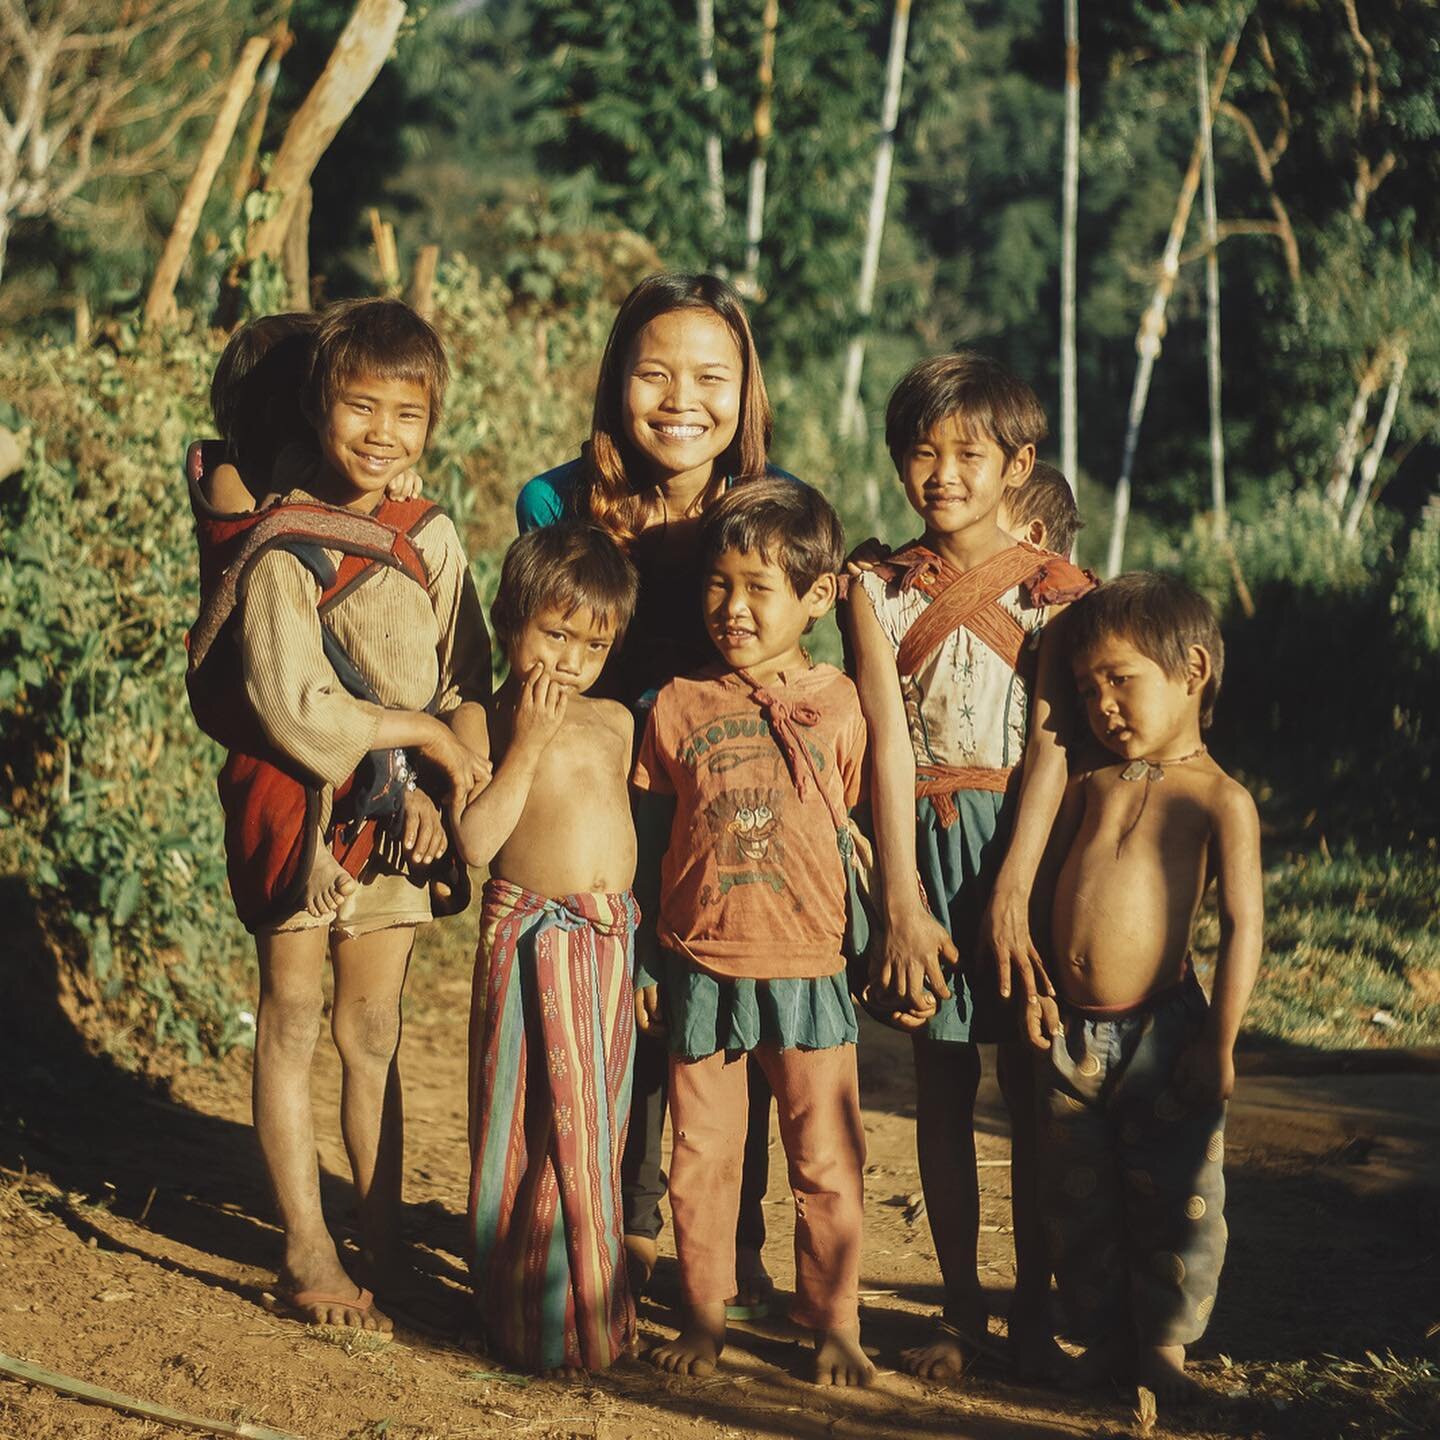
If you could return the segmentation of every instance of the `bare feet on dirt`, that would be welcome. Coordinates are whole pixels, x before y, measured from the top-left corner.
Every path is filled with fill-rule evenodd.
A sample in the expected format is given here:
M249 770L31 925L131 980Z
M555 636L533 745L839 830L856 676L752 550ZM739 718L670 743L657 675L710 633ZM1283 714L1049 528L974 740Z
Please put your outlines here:
M876 1368L861 1348L859 1322L830 1330L816 1330L815 1383L822 1386L861 1387L870 1385L875 1380Z
M738 1319L757 1319L766 1317L771 1313L775 1298L775 1283L766 1268L760 1251L747 1247L737 1247L736 1262L737 1292L726 1304L728 1317Z
M934 1337L929 1344L901 1351L901 1368L920 1379L936 1382L951 1382L961 1379L985 1349L986 1324L984 1316L977 1316L971 1326L963 1330L944 1319L937 1321Z
M646 1292L658 1258L658 1246L655 1238L627 1233L624 1237L624 1245L628 1280L633 1300L638 1303Z
M1140 1347L1136 1377L1139 1384L1153 1391L1158 1401L1175 1406L1183 1406L1193 1403L1203 1395L1202 1389L1185 1371L1185 1347L1178 1345L1166 1346Z
M726 1331L724 1302L718 1302L688 1308L682 1329L674 1341L661 1343L649 1351L648 1358L657 1367L670 1373L702 1377L712 1375L725 1344Z
M1047 1314L1023 1311L1017 1306L1012 1308L1009 1324L1007 1350L1013 1377L1022 1383L1058 1383L1066 1372L1067 1358L1055 1340Z
M1122 1387L1133 1383L1135 1378L1134 1354L1121 1344L1096 1344L1076 1358L1066 1360L1060 1379L1063 1387L1074 1392L1106 1387Z
M339 865L321 837L316 844L314 859L304 890L304 908L310 915L319 916L336 912L356 887L356 881Z
M369 1331L388 1336L393 1329L391 1320L375 1306L372 1293L354 1281L341 1264L331 1244L327 1253L325 1248L290 1253L277 1280L276 1295L280 1308L305 1323L322 1324Z

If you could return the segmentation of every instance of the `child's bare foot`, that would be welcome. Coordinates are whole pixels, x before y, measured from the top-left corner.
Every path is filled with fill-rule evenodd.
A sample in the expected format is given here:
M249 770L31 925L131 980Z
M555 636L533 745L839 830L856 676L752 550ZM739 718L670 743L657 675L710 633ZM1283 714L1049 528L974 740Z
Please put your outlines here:
M901 1364L904 1369L918 1378L938 1382L947 1382L961 1379L987 1347L983 1318L973 1331L966 1331L943 1319L937 1322L935 1338L927 1345L902 1351Z
M574 1366L566 1366L562 1365L541 1372L541 1379L564 1383L574 1383L588 1378L587 1372L582 1368Z
M656 1240L651 1237L627 1233L624 1237L624 1243L627 1272L632 1298L638 1303L646 1291L658 1258L658 1248Z
M1185 1373L1186 1347L1179 1345L1166 1346L1143 1346L1139 1349L1137 1379L1139 1384L1153 1391L1158 1401L1181 1406L1193 1403L1203 1394L1202 1388Z
M1024 1383L1058 1383L1064 1375L1067 1363L1066 1356L1055 1341L1047 1313L1043 1311L1036 1312L1016 1306L1012 1310L1009 1322L1007 1347L1014 1378Z
M767 1271L760 1251L747 1247L737 1247L736 1259L737 1293L726 1303L727 1317L737 1319L758 1319L771 1314L775 1293L774 1281Z
M647 1358L656 1366L671 1373L702 1377L712 1374L724 1348L726 1333L724 1302L716 1302L687 1309L684 1324L676 1340L652 1347Z
M1067 1390L1085 1390L1103 1387L1124 1386L1133 1382L1135 1368L1133 1354L1124 1346L1115 1342L1105 1342L1091 1347L1076 1359L1066 1359L1060 1381Z
M305 885L304 907L309 914L319 916L336 912L356 887L356 882L337 862L322 839L317 843L313 864Z
M861 1348L859 1323L855 1323L833 1329L816 1331L815 1383L824 1386L864 1387L873 1383L877 1370Z

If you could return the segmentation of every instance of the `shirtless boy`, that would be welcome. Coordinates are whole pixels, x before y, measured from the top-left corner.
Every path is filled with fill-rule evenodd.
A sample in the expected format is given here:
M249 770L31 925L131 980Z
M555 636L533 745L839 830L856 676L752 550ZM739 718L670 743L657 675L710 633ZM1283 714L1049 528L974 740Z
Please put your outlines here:
M469 864L491 866L483 897L470 1032L470 1099L472 1270L494 1353L508 1362L544 1373L567 1375L606 1367L634 1343L635 1316L624 1268L619 1166L629 1109L634 1033L632 966L636 908L631 892L636 850L627 786L634 725L625 705L586 697L633 614L638 584L635 568L603 532L585 523L563 522L522 535L507 552L491 617L510 670L487 715L494 779L456 821L460 847Z
M1067 790L1051 846L1056 865L1049 967L1060 1001L1042 996L1027 1009L1031 1039L1049 1053L1040 1058L1042 1200L1055 1270L1072 1337L1088 1348L1087 1365L1096 1375L1130 1374L1165 1398L1183 1400L1194 1386L1184 1373L1186 1347L1201 1337L1214 1304L1226 1240L1222 1167L1225 1103L1235 1084L1233 1050L1259 965L1262 940L1262 889L1258 818L1252 798L1210 756L1201 737L1211 718L1223 668L1222 640L1209 604L1177 579L1138 572L1116 578L1076 604L1067 617L1072 666L1094 735L1114 760L1073 776ZM1211 877L1217 878L1221 934L1212 997L1208 1004L1191 965L1189 942L1194 915Z

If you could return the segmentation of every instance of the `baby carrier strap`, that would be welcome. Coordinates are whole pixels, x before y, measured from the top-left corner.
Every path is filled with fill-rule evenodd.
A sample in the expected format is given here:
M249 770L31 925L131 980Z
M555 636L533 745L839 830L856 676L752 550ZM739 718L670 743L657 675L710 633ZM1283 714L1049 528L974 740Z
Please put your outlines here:
M1012 614L997 603L1002 596L1043 567L1044 552L1019 542L969 570L961 572L938 555L918 544L899 551L886 568L899 579L901 591L917 589L931 601L909 628L899 647L896 663L901 674L914 675L954 631L965 626L1013 668L1017 668L1026 633Z

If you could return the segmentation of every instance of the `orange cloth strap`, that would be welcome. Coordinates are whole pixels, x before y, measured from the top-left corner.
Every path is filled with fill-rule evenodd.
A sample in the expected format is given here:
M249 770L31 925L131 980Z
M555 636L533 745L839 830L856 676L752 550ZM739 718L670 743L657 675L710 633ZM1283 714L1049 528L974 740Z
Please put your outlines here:
M961 767L916 763L916 798L930 798L941 825L948 828L958 821L958 810L953 797L963 791L980 791L1003 794L1007 791L1015 768Z

